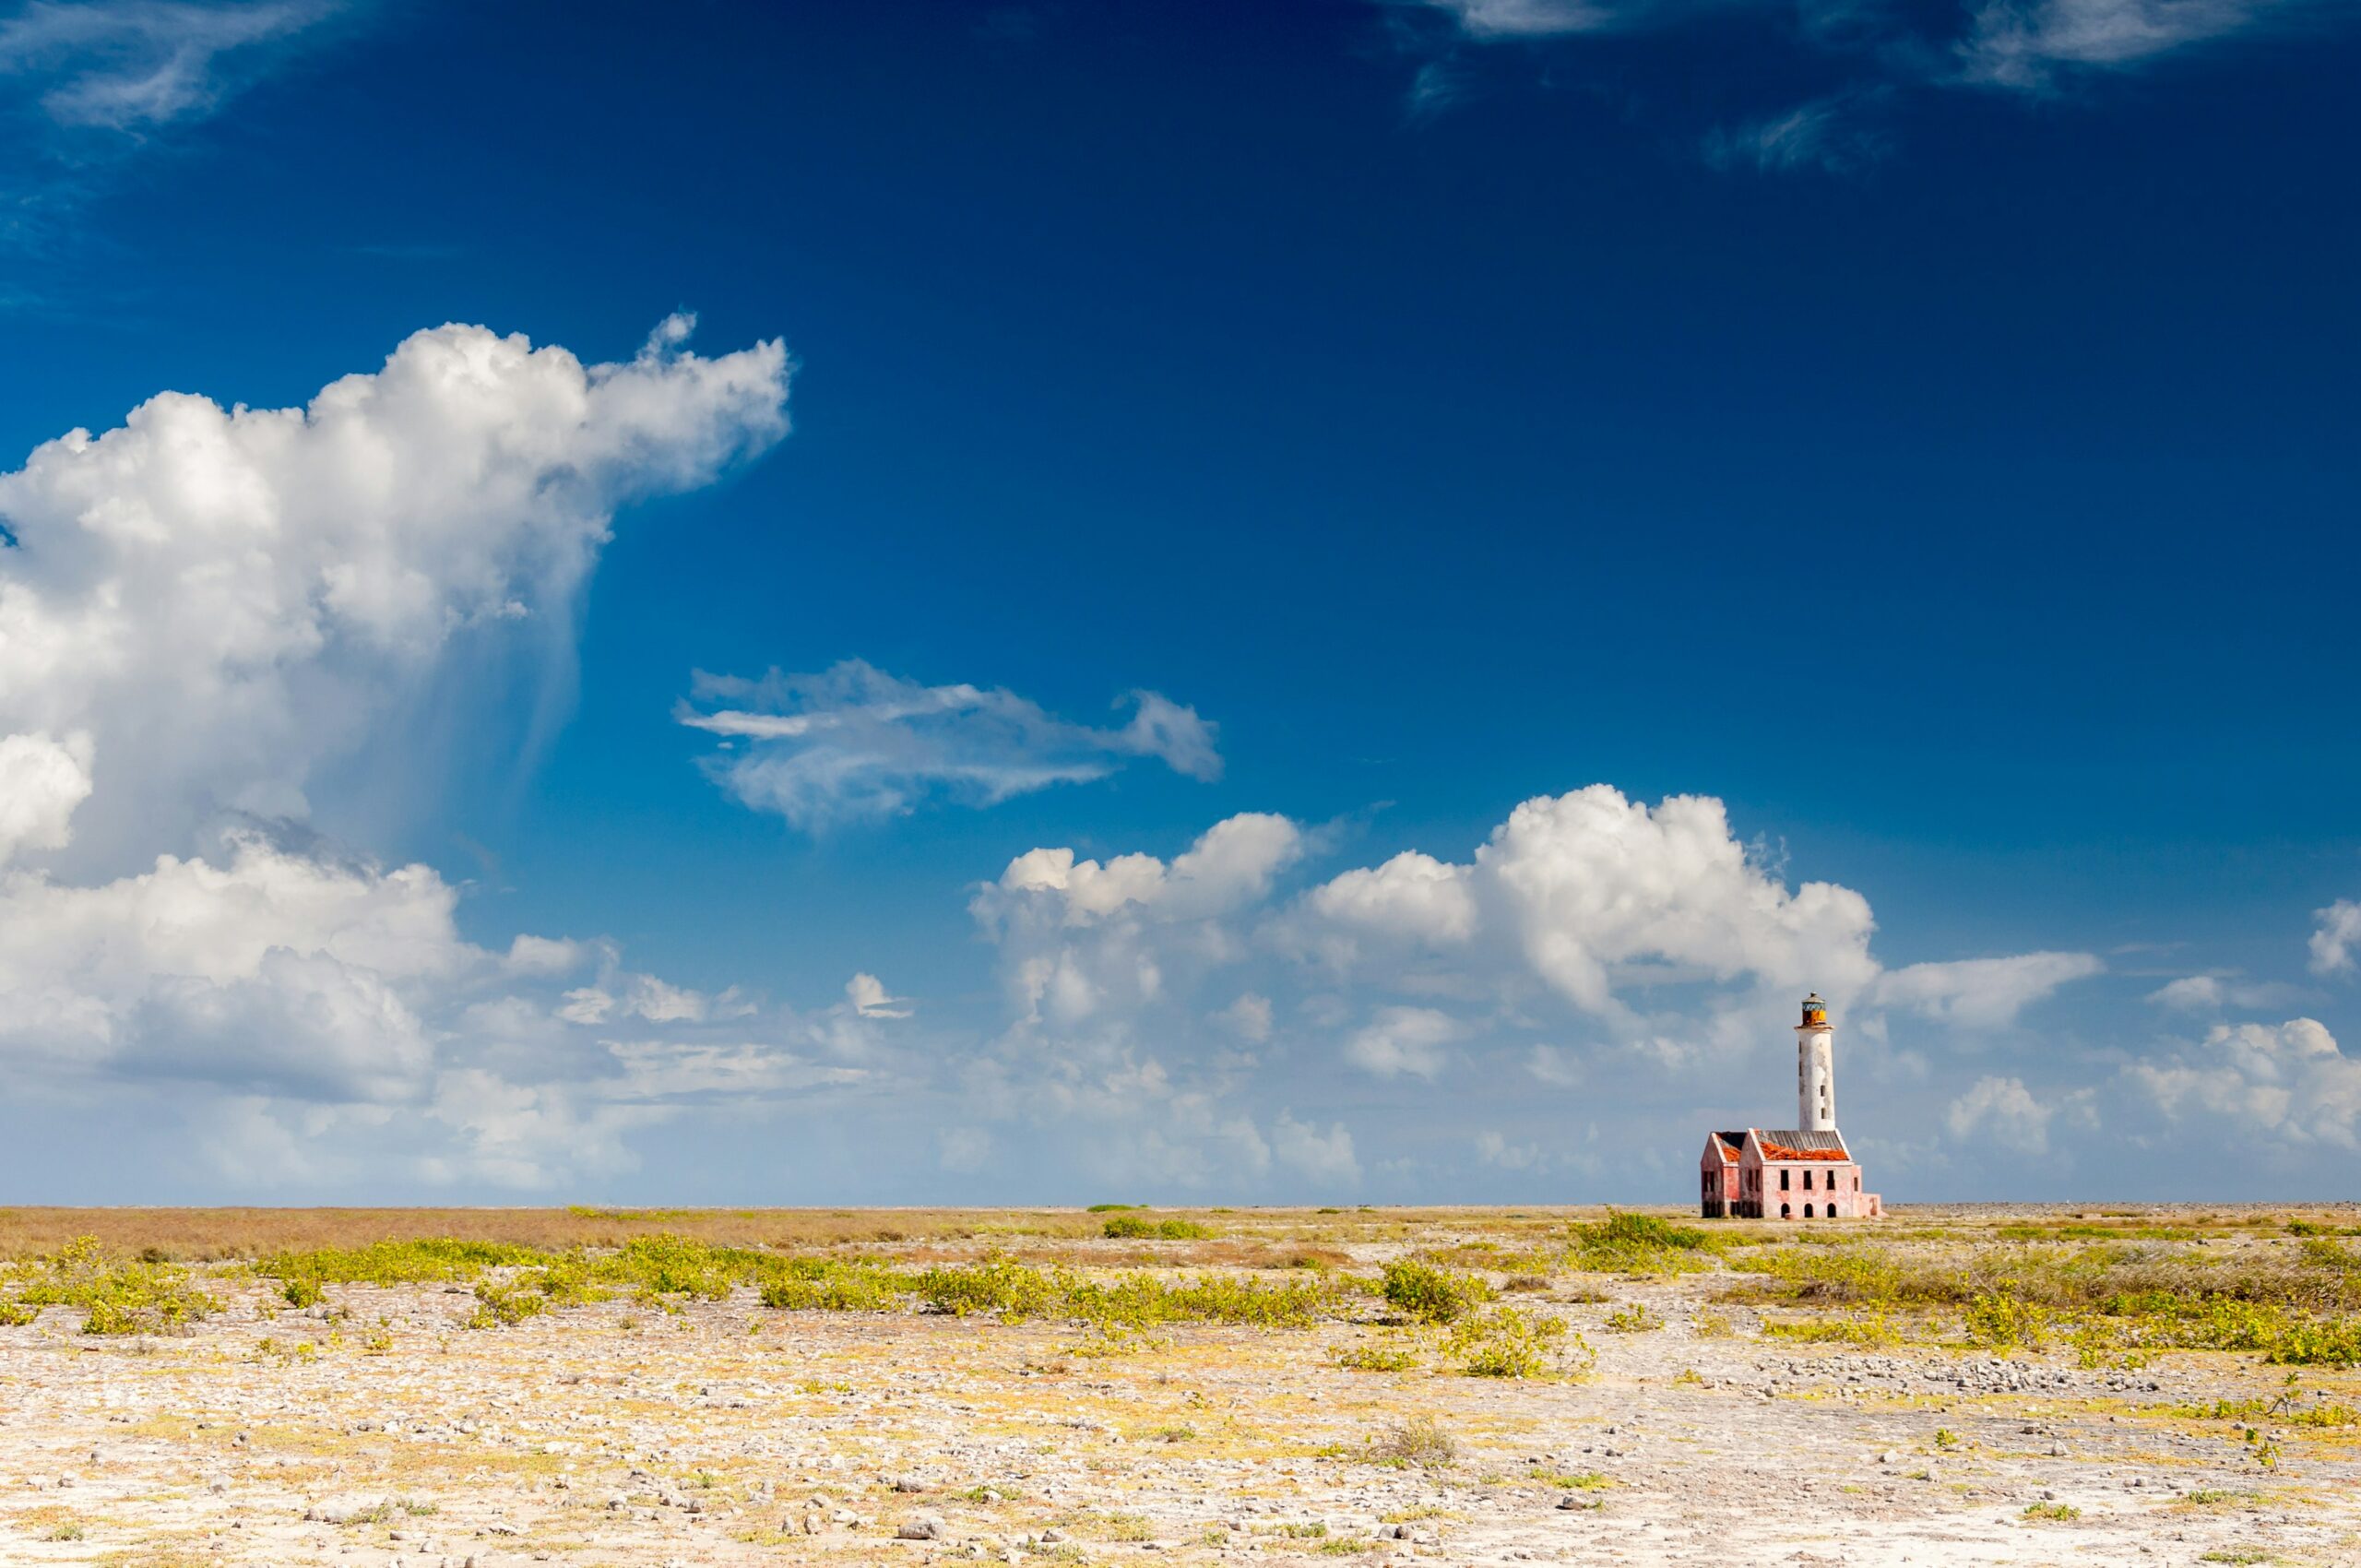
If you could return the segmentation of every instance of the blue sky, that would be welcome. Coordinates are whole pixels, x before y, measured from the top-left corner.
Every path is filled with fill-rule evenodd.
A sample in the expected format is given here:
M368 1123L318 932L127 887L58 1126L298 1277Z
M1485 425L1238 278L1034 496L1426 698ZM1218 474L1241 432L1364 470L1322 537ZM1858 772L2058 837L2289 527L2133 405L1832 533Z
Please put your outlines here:
M2352 721L2356 307L2351 12L2302 0L2058 0L1959 6L1602 0L645 8L97 2L0 9L0 1171L20 1201L1682 1201L1705 1125L1786 1124L1795 1001L1815 987L1836 1004L1841 1122L1889 1199L2339 1196L2361 1171L2361 754ZM2191 1169L2191 1136L2247 1157Z

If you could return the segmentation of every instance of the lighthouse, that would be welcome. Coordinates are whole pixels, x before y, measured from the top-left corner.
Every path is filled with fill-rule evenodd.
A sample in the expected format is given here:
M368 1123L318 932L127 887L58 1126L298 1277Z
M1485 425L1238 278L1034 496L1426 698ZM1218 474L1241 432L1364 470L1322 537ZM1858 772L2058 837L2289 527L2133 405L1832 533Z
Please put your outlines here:
M1798 1129L1809 1132L1833 1132L1836 1128L1833 1094L1833 1028L1827 1020L1826 1004L1814 992L1802 1003L1800 1022L1797 1028L1798 1061Z
M1836 1127L1833 1088L1833 1033L1825 1002L1814 992L1803 1002L1797 1029L1798 1113L1794 1128L1710 1131L1700 1166L1702 1212L1705 1217L1763 1219L1877 1218L1884 1215L1880 1196L1862 1190L1862 1171Z

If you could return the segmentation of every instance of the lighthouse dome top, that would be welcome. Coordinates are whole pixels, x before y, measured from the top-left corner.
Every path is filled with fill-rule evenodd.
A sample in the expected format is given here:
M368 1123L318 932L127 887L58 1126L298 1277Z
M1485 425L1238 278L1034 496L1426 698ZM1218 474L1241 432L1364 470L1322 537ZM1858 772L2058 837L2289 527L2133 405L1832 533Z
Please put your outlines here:
M1815 993L1809 995L1801 1004L1801 1021L1804 1026L1825 1025L1827 1016L1826 1003Z

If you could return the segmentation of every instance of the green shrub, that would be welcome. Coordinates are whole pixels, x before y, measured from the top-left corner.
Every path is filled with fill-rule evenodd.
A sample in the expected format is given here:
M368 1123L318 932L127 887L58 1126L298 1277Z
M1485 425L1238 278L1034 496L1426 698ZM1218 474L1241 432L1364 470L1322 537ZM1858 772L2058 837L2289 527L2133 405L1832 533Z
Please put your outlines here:
M2288 1326L2269 1342L2264 1359L2272 1364L2351 1366L2361 1362L2361 1318L2346 1318L2338 1320L2301 1323Z
M1963 1312L1963 1325L1969 1342L1980 1347L2004 1350L2022 1346L2036 1349L2046 1343L2052 1314L2047 1309L2012 1295L1988 1291L1973 1299Z
M287 1280L281 1291L282 1297L290 1305L301 1309L319 1304L325 1298L325 1291L317 1279L308 1276L299 1276Z
M1707 1267L1714 1241L1707 1231L1694 1227L1675 1226L1660 1218L1614 1211L1602 1222L1575 1226L1565 1260L1570 1266L1585 1271L1649 1274L1688 1272Z
M1366 1372L1398 1372L1413 1370L1420 1363L1418 1354L1406 1344L1360 1338L1348 1346L1333 1347L1330 1352L1330 1360L1341 1369Z
M1046 1274L1026 1265L1001 1258L976 1265L930 1267L916 1281L916 1292L933 1309L962 1316L979 1312L997 1312L1006 1321L1014 1322L1043 1314L1054 1305L1061 1294Z
M471 1329L484 1329L515 1324L547 1311L548 1298L518 1285L483 1281L475 1286L475 1295L479 1304L465 1324Z
M1402 1259L1384 1265L1382 1292L1384 1300L1398 1311L1419 1322L1446 1324L1458 1319L1473 1306L1492 1298L1491 1289L1479 1278L1450 1271L1421 1261Z
M1636 1333L1652 1331L1663 1327L1663 1320L1653 1313L1643 1302L1634 1302L1608 1314L1603 1324L1609 1331L1619 1333Z
M908 1277L883 1265L823 1259L797 1260L760 1290L765 1305L784 1310L803 1310L884 1312L899 1308L908 1286Z
M287 1280L302 1277L319 1283L362 1283L387 1285L473 1280L488 1268L537 1263L548 1255L536 1249L504 1243L442 1238L381 1241L357 1248L333 1247L279 1253L265 1257L255 1265L257 1274Z
M542 1268L518 1276L518 1285L540 1290L549 1306L586 1305L611 1299L613 1292L594 1281L592 1266L578 1252L555 1260Z
M1104 1222L1102 1233L1108 1239L1204 1240L1212 1238L1217 1233L1203 1224L1178 1218L1153 1220L1134 1215L1119 1215Z
M1460 1371L1470 1376L1528 1378L1573 1371L1566 1360L1566 1340L1582 1359L1581 1371L1587 1371L1591 1351L1580 1336L1570 1336L1565 1322L1552 1315L1513 1307L1496 1307L1464 1318L1455 1324L1444 1347L1448 1354L1461 1359Z
M735 1285L758 1285L775 1274L782 1263L777 1255L756 1249L719 1245L668 1233L631 1239L617 1251L586 1258L587 1274L599 1283L633 1287L644 1295L653 1297L684 1295L717 1301L726 1298Z
M1211 1274L1169 1282L1150 1274L1130 1273L1097 1281L1062 1274L1053 1282L1066 1315L1097 1324L1138 1326L1181 1321L1225 1323L1264 1327L1304 1327L1335 1312L1343 1298L1339 1288L1323 1278L1262 1279Z
M4 1286L13 1290L15 1309L26 1318L46 1306L67 1305L86 1312L85 1334L115 1336L174 1331L219 1311L219 1301L192 1285L186 1268L169 1263L109 1259L95 1238L82 1236L53 1253L7 1269Z

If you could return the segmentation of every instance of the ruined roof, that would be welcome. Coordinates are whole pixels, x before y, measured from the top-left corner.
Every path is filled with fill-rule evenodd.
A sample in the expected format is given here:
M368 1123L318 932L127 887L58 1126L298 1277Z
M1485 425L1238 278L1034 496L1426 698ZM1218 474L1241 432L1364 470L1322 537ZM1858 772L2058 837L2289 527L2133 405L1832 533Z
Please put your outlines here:
M1725 1163L1736 1163L1747 1135L1746 1130L1709 1132L1709 1144L1718 1153Z
M1850 1161L1850 1155L1837 1131L1770 1130L1753 1129L1752 1135L1758 1140L1764 1160L1774 1162L1807 1160Z

